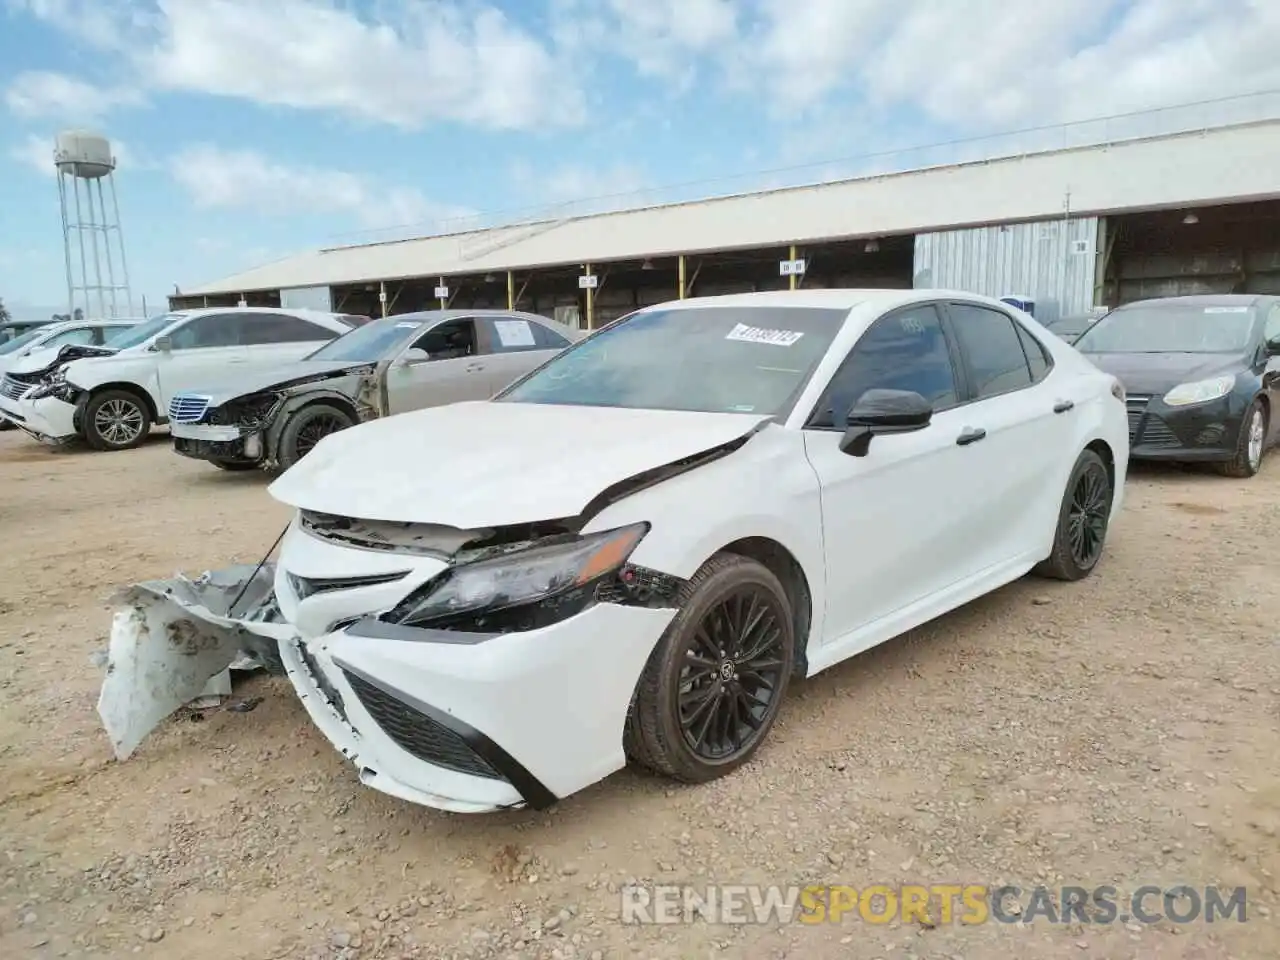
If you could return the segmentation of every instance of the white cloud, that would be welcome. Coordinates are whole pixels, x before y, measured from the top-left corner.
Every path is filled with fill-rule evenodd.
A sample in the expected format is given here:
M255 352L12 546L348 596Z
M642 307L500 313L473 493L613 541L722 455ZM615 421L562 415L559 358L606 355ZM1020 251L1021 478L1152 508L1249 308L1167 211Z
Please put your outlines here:
M122 76L147 89L201 93L299 109L324 110L413 130L432 122L453 122L492 129L509 130L576 124L585 119L583 100L574 76L545 44L492 5L474 0L382 0L374 5L375 15L360 15L344 0L117 0L9 0L13 4L115 60Z
M54 146L52 137L41 137L34 134L30 134L20 142L10 147L8 151L10 158L29 168L52 178L56 174L53 160Z
M138 91L127 87L101 86L59 73L48 71L28 71L19 74L5 92L5 103L16 116L27 118L49 118L66 123L84 123L97 120L116 107L137 105L142 99Z
M342 170L310 166L291 166L274 161L250 149L224 149L208 144L196 144L176 153L169 162L170 175L185 189L198 209L241 209L269 215L323 214L351 218L363 228L376 229L414 225L438 225L475 215L472 210L433 202L413 188L380 185L367 177Z
M1280 88L1280 59L1275 56L1275 39L1280 36L1280 4L1272 0L1050 0L1018 6L999 0L942 3L937 0L741 0L552 0L561 20L557 33L563 43L627 58L643 73L684 84L695 61L715 68L731 91L767 106L775 119L797 119L817 110L838 117L842 107L853 115L864 102L883 111L905 107L958 128L972 130L1036 125Z

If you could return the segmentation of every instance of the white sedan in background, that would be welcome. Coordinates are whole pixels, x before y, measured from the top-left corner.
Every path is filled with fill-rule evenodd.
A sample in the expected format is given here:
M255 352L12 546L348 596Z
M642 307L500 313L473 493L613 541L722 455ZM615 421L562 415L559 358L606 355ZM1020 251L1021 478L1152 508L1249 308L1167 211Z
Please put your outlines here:
M747 761L768 736L792 677L811 676L1033 571L1075 581L1094 571L1121 500L1129 452L1124 389L1025 314L994 300L944 291L817 290L692 299L643 309L589 336L488 401L452 404L373 421L329 436L269 488L274 498L296 509L275 563L134 586L114 625L100 711L119 758L133 752L151 727L227 666L250 634L252 651L281 661L313 721L374 788L416 803L459 812L547 806L633 762L685 782L711 781ZM203 625L184 653L164 640L179 619Z

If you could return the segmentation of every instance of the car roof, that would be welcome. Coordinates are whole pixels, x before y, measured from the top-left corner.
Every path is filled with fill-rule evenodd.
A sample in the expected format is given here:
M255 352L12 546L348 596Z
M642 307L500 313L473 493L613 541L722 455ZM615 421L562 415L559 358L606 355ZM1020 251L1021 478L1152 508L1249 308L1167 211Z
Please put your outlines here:
M1275 298L1262 294L1201 294L1153 298L1131 301L1114 309L1118 310L1138 306L1150 306L1172 304L1192 306L1225 306L1248 307L1258 306Z
M207 307L170 311L166 315L175 317L194 318L202 316L232 313L242 313L273 314L303 318L322 318L345 325L348 323L341 318L348 316L357 316L357 314L343 314L306 308L251 307Z
M740 307L809 308L851 311L860 308L877 312L882 312L932 299L954 299L991 305L1006 310L1014 308L995 299L963 291L946 289L878 288L821 288L811 289L764 291L675 300L652 306L644 309L697 309L715 307Z
M400 314L393 314L381 319L404 321L416 320L424 323L432 320L471 317L514 317L535 320L556 325L557 321L538 314L521 311L490 308L476 309L463 309L449 308L445 309L418 311Z

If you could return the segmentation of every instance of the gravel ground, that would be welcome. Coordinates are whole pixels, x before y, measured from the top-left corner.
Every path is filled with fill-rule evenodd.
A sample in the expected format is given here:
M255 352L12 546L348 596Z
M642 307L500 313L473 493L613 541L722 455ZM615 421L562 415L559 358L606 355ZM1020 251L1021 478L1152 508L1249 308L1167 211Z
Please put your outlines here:
M127 763L114 763L94 711L112 609L105 600L115 585L259 558L288 518L258 475L228 474L172 455L162 435L142 450L113 454L51 451L10 431L0 442L0 957L357 958L922 958L1276 958L1280 943L1273 917L1280 866L1280 662L1273 625L1280 617L1274 537L1280 526L1280 454L1251 482L1176 471L1138 471L1097 575L1075 586L1028 579L794 688L778 725L754 764L704 788L677 787L627 770L547 812L458 817L418 809L367 790L309 723L284 680L253 675L232 699L264 698L251 713L222 709L169 722ZM634 880L662 883L975 883L1248 886L1247 924L884 924L622 925L618 887Z

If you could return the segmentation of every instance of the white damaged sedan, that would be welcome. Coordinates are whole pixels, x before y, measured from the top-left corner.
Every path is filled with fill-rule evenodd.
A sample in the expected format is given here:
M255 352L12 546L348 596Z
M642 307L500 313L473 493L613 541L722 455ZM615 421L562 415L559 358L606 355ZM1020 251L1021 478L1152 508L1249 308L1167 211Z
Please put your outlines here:
M1094 570L1121 500L1129 452L1124 389L1030 317L996 300L945 291L817 290L692 299L646 308L592 334L488 401L459 403L376 420L330 436L269 487L272 496L296 509L274 563L134 586L116 617L99 709L119 757L128 757L155 725L247 649L286 671L313 722L356 767L364 784L412 802L457 812L546 807L632 762L684 782L706 782L746 762L768 736L791 679L814 674L1034 571L1074 581Z

